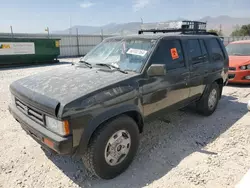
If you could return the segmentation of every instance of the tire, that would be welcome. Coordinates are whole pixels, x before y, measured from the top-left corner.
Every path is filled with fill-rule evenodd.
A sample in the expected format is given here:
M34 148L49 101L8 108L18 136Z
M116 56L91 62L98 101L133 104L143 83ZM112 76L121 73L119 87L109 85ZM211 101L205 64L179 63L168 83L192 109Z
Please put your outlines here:
M205 116L211 116L209 115L213 114L217 107L220 96L220 89L218 84L216 83L214 83L209 86L209 88L204 93L200 100L196 103L197 111L201 114ZM209 99L212 94L213 96L215 92L216 96L217 97L214 97L212 101L214 102L212 106L210 102L209 103Z
M124 172L130 165L136 155L139 144L139 130L137 125L135 121L131 118L127 116L123 115L109 121L96 130L90 140L90 142L87 150L82 157L83 162L85 166L91 173L100 178L105 179L112 179ZM107 162L105 156L108 150L112 151L112 148L116 148L115 150L117 152L121 145L121 151L129 150L126 156L122 155L123 157L120 163L115 164L112 159ZM119 138L122 137L122 139L126 141L123 143L131 143L126 145L128 149L121 144L115 145L116 144L107 145L110 140L115 140L119 134L125 136L118 136ZM113 165L110 163L113 162Z

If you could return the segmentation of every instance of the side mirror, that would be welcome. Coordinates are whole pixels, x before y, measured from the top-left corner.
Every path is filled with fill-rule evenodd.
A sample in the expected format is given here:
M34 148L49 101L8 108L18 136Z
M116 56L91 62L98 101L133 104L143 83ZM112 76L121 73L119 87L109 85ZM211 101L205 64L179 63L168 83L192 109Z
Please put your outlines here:
M148 68L147 72L148 76L162 76L166 75L166 71L165 66L164 64L153 64Z

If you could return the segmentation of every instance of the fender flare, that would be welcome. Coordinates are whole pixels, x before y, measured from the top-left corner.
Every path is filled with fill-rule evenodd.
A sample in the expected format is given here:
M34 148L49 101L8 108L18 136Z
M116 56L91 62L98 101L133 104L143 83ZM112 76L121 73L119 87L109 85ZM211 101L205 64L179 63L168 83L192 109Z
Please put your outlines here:
M206 85L205 88L201 97L206 93L207 93L207 92L211 86L212 84L213 83L220 79L222 79L222 87L224 86L223 83L224 82L222 77L220 76L216 76L212 81L212 82ZM220 98L221 96L221 94L223 93L220 93ZM221 92L222 92L222 88L221 88Z
M86 152L90 139L96 129L105 122L115 117L128 112L135 111L141 116L143 122L143 119L142 110L140 110L138 106L134 105L121 105L123 106L118 106L120 107L110 109L98 115L92 119L86 128L83 132L80 142L77 148L76 153L77 155L81 155L85 152Z

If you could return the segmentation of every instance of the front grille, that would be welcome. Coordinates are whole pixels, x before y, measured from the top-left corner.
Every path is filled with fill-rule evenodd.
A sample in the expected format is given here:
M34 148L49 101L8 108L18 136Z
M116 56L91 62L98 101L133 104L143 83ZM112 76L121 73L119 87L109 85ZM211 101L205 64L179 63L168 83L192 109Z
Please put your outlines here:
M36 110L28 106L19 100L17 99L15 99L15 103L18 109L30 118L35 121L43 125L44 125L44 115Z
M235 71L236 69L236 67L229 67L229 70Z
M235 74L229 74L228 77L228 79L234 79L235 78Z

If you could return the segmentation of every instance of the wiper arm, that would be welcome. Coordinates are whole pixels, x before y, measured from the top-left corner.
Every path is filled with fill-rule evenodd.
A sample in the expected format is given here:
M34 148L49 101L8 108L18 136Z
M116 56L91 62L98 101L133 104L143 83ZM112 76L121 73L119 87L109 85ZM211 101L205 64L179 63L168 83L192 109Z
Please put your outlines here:
M114 69L125 74L128 74L128 72L120 69L119 67L114 66L110 64L100 63L99 63L95 65L101 66L105 66L111 69Z
M85 61L81 60L78 62L83 63L87 66L87 67L92 68L92 65L89 63Z

